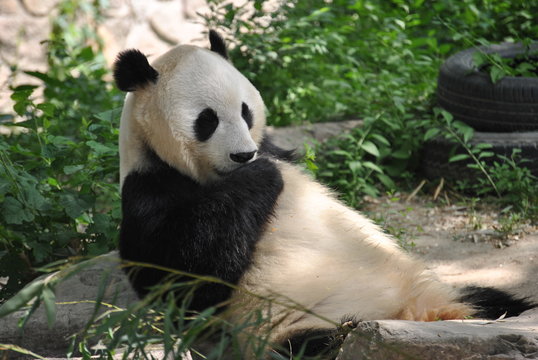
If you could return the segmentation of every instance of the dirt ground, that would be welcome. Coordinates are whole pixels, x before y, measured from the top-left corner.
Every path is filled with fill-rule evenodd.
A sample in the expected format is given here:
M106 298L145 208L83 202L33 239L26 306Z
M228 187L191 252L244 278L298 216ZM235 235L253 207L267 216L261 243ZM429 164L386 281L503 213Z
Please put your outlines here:
M490 206L480 207L470 204L443 204L438 201L434 202L431 197L414 197L409 201L406 194L397 199L387 197L369 200L363 212L383 225L386 230L395 235L410 252L423 259L429 268L436 272L442 280L457 286L473 285L492 286L506 290L522 296L527 296L538 302L538 226L514 221L503 220L498 216L499 210Z

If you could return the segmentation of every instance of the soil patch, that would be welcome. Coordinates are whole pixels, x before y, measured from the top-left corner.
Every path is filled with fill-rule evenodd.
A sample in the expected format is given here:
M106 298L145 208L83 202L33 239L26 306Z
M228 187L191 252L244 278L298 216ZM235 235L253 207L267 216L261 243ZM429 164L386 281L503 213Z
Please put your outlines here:
M407 200L384 197L380 199L368 199L364 212L377 221L389 232L397 237L404 247L424 261L428 267L437 273L442 280L457 286L473 285L492 286L513 292L518 295L530 297L538 302L538 226L525 223L506 220L499 216L500 210L490 206L456 205L445 205L433 201L427 197L417 197Z

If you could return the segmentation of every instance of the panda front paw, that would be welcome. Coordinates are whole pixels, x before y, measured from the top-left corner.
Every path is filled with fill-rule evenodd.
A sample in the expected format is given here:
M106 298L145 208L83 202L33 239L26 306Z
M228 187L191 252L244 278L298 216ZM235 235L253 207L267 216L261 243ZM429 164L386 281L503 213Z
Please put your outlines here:
M238 168L230 174L230 175L234 180L244 182L246 186L256 186L263 190L271 188L280 192L284 185L281 173L274 161L268 158L260 157L255 160Z

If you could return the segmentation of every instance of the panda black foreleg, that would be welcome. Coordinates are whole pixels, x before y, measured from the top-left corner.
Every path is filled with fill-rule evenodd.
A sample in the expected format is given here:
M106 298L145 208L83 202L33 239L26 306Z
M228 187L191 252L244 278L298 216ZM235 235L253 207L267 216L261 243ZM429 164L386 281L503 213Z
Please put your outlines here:
M281 174L273 162L262 157L227 174L221 181L203 186L169 166L159 166L149 172L130 174L125 180L122 190L122 202L123 218L120 237L120 254L124 259L155 264L195 274L213 276L235 285L250 265L254 248L271 216L277 199L284 185ZM226 300L232 292L228 286L209 282L197 289L191 303L191 310L202 310ZM168 274L153 269L141 268L132 277L132 282L139 295L147 294L147 288L160 282Z

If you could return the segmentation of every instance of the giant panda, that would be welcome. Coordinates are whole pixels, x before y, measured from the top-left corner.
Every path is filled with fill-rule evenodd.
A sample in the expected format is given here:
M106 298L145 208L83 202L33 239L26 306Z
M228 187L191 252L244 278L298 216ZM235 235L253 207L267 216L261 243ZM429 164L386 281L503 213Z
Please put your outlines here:
M121 225L119 248L121 257L127 261L147 263L195 274L214 277L234 286L211 282L197 288L188 308L197 311L224 303L223 317L240 325L254 311L261 308L268 319L266 325L244 330L250 334L268 337L271 344L282 344L292 352L300 350L311 355L333 349L343 325L352 327L355 321L375 319L400 319L422 321L461 319L471 316L494 318L503 314L515 315L535 305L525 299L518 299L498 290L477 287L457 290L441 282L420 262L401 249L394 240L364 216L342 204L332 192L303 172L301 167L293 163L293 153L275 146L265 134L265 107L259 92L229 61L224 41L215 31L209 31L210 49L187 45L179 45L158 58L150 65L145 55L137 50L120 52L114 65L114 78L119 89L127 92L120 123L120 176L123 218ZM132 285L139 295L143 296L166 276L166 272L143 266L130 274Z

